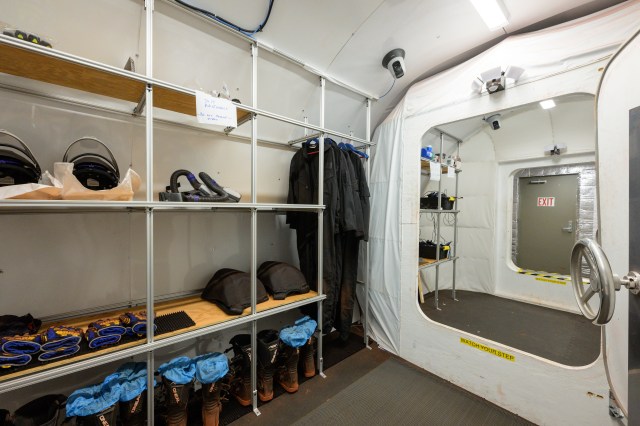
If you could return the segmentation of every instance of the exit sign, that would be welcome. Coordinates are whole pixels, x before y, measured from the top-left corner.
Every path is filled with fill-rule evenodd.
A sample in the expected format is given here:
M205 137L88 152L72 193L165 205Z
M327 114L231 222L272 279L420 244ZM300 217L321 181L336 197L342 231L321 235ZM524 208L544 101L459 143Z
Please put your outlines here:
M538 197L537 200L537 206L540 207L554 207L555 205L555 197Z

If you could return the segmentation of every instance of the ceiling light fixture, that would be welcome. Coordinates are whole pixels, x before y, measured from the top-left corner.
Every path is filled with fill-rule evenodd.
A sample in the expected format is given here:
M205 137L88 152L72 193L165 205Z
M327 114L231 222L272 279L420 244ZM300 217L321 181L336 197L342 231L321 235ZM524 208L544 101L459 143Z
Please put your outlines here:
M470 1L489 29L491 31L497 30L506 26L509 24L508 17L508 12L501 0L470 0Z
M540 106L544 109L550 109L555 107L556 105L553 99L548 99L550 100L545 100L540 102Z

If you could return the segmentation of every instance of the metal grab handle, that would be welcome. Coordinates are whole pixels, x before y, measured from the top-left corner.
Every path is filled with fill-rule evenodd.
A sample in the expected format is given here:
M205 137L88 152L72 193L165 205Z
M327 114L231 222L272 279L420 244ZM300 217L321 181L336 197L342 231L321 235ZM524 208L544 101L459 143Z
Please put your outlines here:
M566 232L571 233L573 232L573 222L574 221L570 220L567 226L562 228L562 230Z
M572 251L570 267L572 283L578 307L584 316L595 324L602 326L609 322L613 315L615 307L615 293L623 286L627 287L632 294L636 295L640 294L640 274L631 270L624 278L620 278L612 272L609 262L602 248L593 239L580 239L574 246ZM589 285L583 284L583 273L582 262L583 258L587 263L590 270ZM588 303L595 294L599 295L600 299L596 313Z

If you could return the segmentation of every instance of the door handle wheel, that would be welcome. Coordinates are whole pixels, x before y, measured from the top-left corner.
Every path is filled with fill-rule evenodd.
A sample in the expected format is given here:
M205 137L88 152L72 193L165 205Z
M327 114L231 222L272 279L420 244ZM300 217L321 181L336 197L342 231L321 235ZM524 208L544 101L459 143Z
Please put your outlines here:
M583 315L594 324L602 326L608 323L612 318L615 307L615 292L619 290L622 285L626 286L632 294L640 294L640 275L636 272L630 272L622 279L613 273L608 260L602 248L592 239L581 239L575 243L572 251L570 267L572 283L575 297L579 308ZM590 270L589 283L583 283L583 259L587 264ZM598 295L599 299L596 310L588 303L594 295Z

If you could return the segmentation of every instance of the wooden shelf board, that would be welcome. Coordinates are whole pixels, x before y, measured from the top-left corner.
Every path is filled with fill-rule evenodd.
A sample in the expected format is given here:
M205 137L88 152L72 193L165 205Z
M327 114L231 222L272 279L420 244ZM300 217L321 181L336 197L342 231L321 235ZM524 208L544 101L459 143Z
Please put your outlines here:
M146 84L142 81L85 65L75 63L11 45L0 44L0 72L91 93L131 102L136 104L144 97ZM154 89L154 105L159 108L193 116L196 115L195 95L182 92L157 85ZM251 113L238 108L237 115L239 124Z
M227 315L215 304L201 299L199 295L176 299L155 304L154 308L157 316L178 311L185 311L197 325L156 336L156 340L160 340L194 330L218 324L250 314L250 308L246 308L241 315ZM136 341L125 343L69 358L64 358L50 363L15 371L14 373L0 376L0 382L9 380L99 356L146 343L145 338ZM116 317L125 312L144 310L144 305L135 307L122 309L43 324L40 330L46 330L49 326L62 325L71 326L86 329L87 325L93 321L100 319ZM270 296L269 300L256 306L257 313L299 301L308 299L318 296L317 292L311 291L309 293L290 296L283 300L275 300Z
M435 263L437 262L435 259L419 258L419 267L420 267Z
M141 81L94 68L38 53L30 50L21 49L12 45L0 44L0 72L53 84L131 102L138 103L145 91L145 84Z

